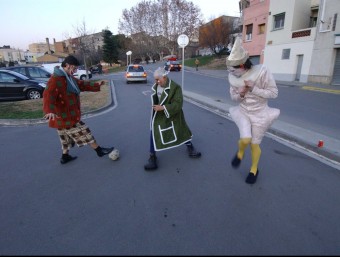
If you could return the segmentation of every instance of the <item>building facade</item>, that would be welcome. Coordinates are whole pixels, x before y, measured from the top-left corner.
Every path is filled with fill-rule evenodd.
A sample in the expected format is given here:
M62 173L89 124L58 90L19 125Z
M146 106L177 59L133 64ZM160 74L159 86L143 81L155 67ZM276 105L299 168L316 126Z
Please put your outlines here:
M263 63L264 51L266 39L266 35L267 25L269 14L269 8L270 0L250 0L246 2L244 0L242 6L246 7L243 9L242 16L243 29L242 30L243 46L248 52L251 60L253 64Z
M340 22L337 16L340 9L340 0L289 0L283 1L275 0L271 0L270 5L264 56L264 64L270 68L276 80L288 81L313 82L327 84L340 84L340 55L339 53L340 43L338 39L338 34L340 37Z
M321 0L320 3L319 14L319 18L317 22L316 32L316 36L313 51L308 81L326 84L340 85L340 19L339 15L340 9L340 0Z

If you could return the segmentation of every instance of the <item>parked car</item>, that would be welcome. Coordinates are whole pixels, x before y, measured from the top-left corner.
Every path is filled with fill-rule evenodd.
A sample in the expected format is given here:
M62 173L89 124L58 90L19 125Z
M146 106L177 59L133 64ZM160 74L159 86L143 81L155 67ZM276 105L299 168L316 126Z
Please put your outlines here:
M130 65L127 67L125 76L126 78L126 83L129 84L130 82L134 82L141 81L145 83L147 83L147 74L143 66L139 64L133 64L135 65Z
M0 70L0 100L10 100L39 99L43 97L43 92L46 86L46 84L37 80L33 80L22 74L14 71L8 70Z
M91 66L90 69L89 69L92 74L102 74L102 66L99 62L99 64Z
M82 80L86 80L87 79L86 76L86 71L85 66L81 65L80 67L79 65L77 71L72 75L78 79ZM92 74L90 70L88 70L88 75L90 80L92 78Z
M73 74L74 77L78 79L85 80L86 78L86 71L84 66L82 65L80 66L78 66L77 72ZM63 63L49 63L47 64L42 64L42 67L46 69L49 72L53 74L54 68L57 66L61 67L61 64ZM92 73L89 71L88 70L89 79L93 78L92 77Z
M165 64L164 69L167 71L181 71L182 66L179 61L167 61Z
M41 66L27 65L23 66L13 66L5 68L8 70L11 70L22 74L26 76L31 79L37 80L43 82L47 82L51 76L51 73L49 72Z

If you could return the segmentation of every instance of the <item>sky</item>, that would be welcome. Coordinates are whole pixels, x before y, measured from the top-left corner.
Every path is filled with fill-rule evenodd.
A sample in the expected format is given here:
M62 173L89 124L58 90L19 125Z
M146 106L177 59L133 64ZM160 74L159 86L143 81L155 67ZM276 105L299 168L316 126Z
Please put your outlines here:
M44 44L49 37L49 42L53 45L53 38L57 42L62 41L70 37L76 37L76 28L85 23L87 32L91 34L99 32L107 28L114 34L118 34L118 22L122 15L123 10L136 6L141 0L60 0L56 1L42 0L14 0L8 1L4 0L0 0L0 5L2 25L0 31L0 47L8 44L12 48L24 50L28 49L29 44L43 42ZM239 16L238 0L186 0L193 3L200 8L205 22L207 22L222 15L233 16Z

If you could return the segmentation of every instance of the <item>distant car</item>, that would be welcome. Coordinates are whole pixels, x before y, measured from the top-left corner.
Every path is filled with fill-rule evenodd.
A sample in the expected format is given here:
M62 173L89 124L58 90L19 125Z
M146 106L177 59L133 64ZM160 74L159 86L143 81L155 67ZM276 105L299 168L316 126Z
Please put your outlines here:
M37 80L33 80L17 72L9 70L0 70L0 100L16 100L35 99L39 99L43 97L43 92L46 86L46 84Z
M27 65L23 65L25 66L13 66L5 68L8 70L11 70L22 74L26 76L31 79L37 80L43 82L47 82L51 76L51 73L49 72L41 66Z
M164 69L167 71L181 71L182 66L179 61L167 61L165 64Z
M82 80L86 80L87 79L86 76L86 71L85 66L81 65L80 67L79 65L77 71L72 75L78 79ZM92 74L90 70L88 70L89 79L93 78L92 77Z
M81 80L85 80L86 78L86 71L84 66L82 65L80 66L78 66L78 70L72 75L76 78ZM53 74L54 68L57 66L61 67L61 64L63 63L49 63L47 64L42 64L42 67L46 69L49 72ZM88 70L89 79L93 78L92 77L92 73L89 71Z
M127 67L125 75L126 79L126 83L128 84L131 82L135 82L140 81L146 83L147 83L147 74L143 66L138 64L133 64L135 65L130 65Z

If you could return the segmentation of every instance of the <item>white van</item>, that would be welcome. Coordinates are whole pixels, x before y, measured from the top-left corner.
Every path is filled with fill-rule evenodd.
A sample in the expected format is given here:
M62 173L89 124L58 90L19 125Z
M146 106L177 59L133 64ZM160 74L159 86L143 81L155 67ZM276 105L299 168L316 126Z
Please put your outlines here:
M72 75L78 79L83 80L87 79L86 78L86 71L84 67L85 66L79 66L77 71ZM50 63L46 64L42 64L42 68L43 67L48 71L53 74L54 69L57 65L58 66L62 67L61 66L62 63ZM88 72L89 77L91 80L92 76L92 74L89 70Z

